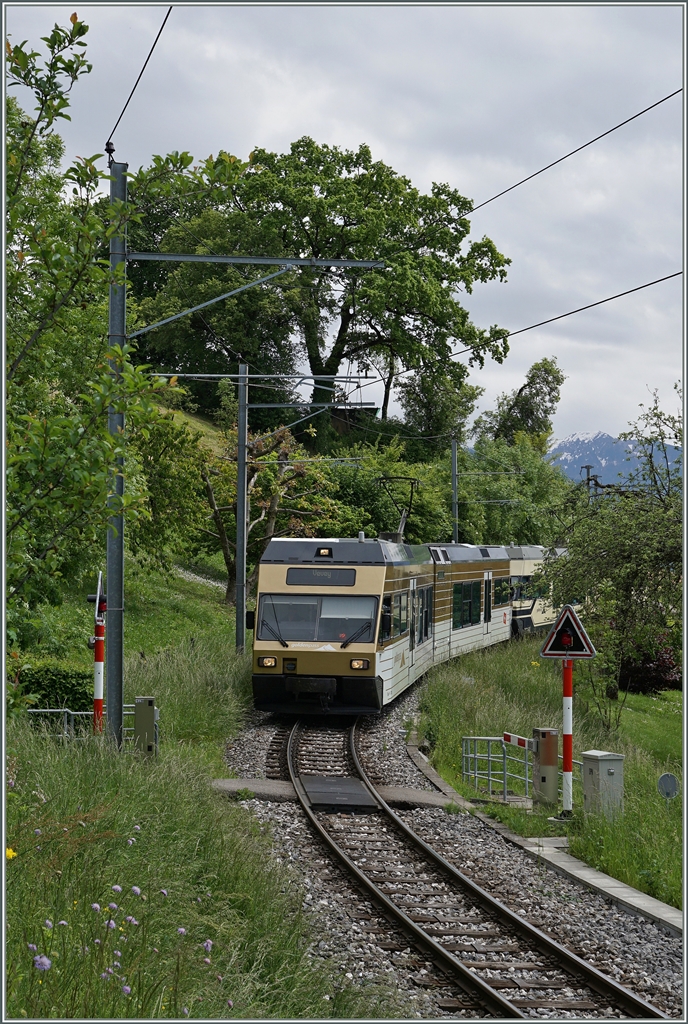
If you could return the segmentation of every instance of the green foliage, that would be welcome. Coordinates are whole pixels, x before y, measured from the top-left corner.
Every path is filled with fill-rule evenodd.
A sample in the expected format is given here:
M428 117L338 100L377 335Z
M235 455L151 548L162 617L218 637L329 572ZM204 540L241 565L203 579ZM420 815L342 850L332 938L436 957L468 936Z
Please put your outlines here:
M316 143L304 136L281 155L257 148L245 165L236 160L230 189L208 182L201 201L190 187L190 173L162 158L132 181L131 193L143 215L133 234L168 251L190 251L342 259L384 259L386 270L302 268L280 277L269 289L252 289L229 301L146 336L144 356L160 367L184 369L188 360L208 373L235 370L238 351L261 369L287 373L299 355L306 354L311 372L333 378L347 359L362 367L373 361L415 367L441 365L451 372L450 350L455 341L471 349L471 361L481 366L487 354L501 362L508 349L504 329L478 330L454 296L461 287L470 293L475 281L504 280L508 261L486 237L463 248L470 226L465 216L472 203L445 185L432 185L431 195L422 195L407 179L373 157L366 145L354 152ZM160 318L245 283L248 273L240 268L188 264L175 271L144 271L132 280L147 317ZM314 388L313 401L328 401L333 393L324 386ZM317 420L319 435L328 437L327 420Z
M91 69L82 53L87 26L73 15L71 29L56 28L43 39L48 53L44 60L24 43L6 47L10 82L32 90L37 100L36 117L28 116L11 97L7 106L7 403L6 474L7 571L10 641L18 635L22 618L43 601L59 602L62 585L94 569L94 546L116 504L107 505L124 438L108 434L106 409L126 410L128 428L145 431L154 416L150 383L142 368L133 367L128 346L111 350L111 366L105 366L107 321L106 310L110 270L107 262L99 258L112 233L122 231L132 216L127 206L96 203L104 175L96 166L97 157L80 159L63 173L58 169L64 146L52 127L57 118L68 118L69 92L78 79ZM132 514L141 511L140 493L129 485L120 506Z
M31 690L36 699L33 703L42 708L67 708L72 711L91 711L93 706L93 688L94 682L93 671L80 670L67 663L33 658L30 662L22 666L19 676L19 682L24 690Z
M475 404L485 389L465 383L468 371L462 364L450 363L448 367L437 370L426 368L397 383L406 427L428 437L427 443L430 454L446 451L451 445L452 436L461 444L464 440L467 420L473 412Z
M248 659L237 659L227 642L215 636L207 642L187 642L151 658L146 666L126 665L131 694L153 692L161 709L161 752L155 760L119 752L100 737L87 737L64 744L19 720L9 723L7 845L15 855L8 862L6 968L8 1013L12 1016L90 1018L140 1017L177 1019L189 1017L287 1019L400 1016L398 1001L389 991L353 993L308 955L310 936L301 910L303 895L292 874L271 856L270 836L248 811L213 792L210 779L224 769L219 742L236 733L247 705ZM32 957L42 955L51 961L47 971L36 970Z
M586 601L586 620L599 655L591 671L616 687L650 690L680 684L682 580L682 487L680 463L670 463L667 445L682 446L681 419L662 412L656 393L651 408L644 410L628 435L636 440L635 452L641 467L628 481L594 496L579 492L562 517L562 532L567 548L567 556L547 564L543 579L552 585L555 601L560 604L576 599Z
M516 435L520 432L533 436L539 435L542 453L547 451L547 440L552 428L552 418L560 399L560 389L566 377L557 364L556 357L542 359L532 365L527 374L525 382L519 389L498 398L496 410L487 412L476 421L474 428L478 436L484 434L496 440L501 438L513 445Z
M584 749L610 749L625 755L624 769L625 811L609 822L601 815L582 813L582 788L577 771L574 775L574 817L570 825L547 822L548 811L528 813L499 805L490 805L490 813L524 836L560 834L562 828L568 832L571 853L600 870L680 908L682 899L682 813L679 800L667 806L655 788L660 773L669 770L681 777L682 739L679 714L671 733L663 727L667 717L660 712L652 724L639 729L629 705L621 715L619 731L610 739L590 703L590 690L578 668L574 673L574 758L579 760ZM476 793L471 784L462 785L462 736L501 736L505 730L528 736L535 727L562 729L561 668L537 657L541 641L528 639L471 654L432 671L421 697L420 738L425 737L432 746L432 762L443 777L468 798Z

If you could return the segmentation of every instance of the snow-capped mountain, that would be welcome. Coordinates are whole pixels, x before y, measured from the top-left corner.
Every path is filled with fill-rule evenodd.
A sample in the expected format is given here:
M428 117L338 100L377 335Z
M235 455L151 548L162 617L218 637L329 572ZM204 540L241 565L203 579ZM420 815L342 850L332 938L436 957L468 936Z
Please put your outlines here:
M593 433L589 432L576 432L559 441L555 441L550 450L550 455L555 456L554 464L559 465L567 476L576 481L585 480L586 472L582 467L586 465L592 466L590 474L597 474L600 482L605 484L618 482L620 473L624 478L638 467L638 461L634 454L635 442L617 439L606 433L598 431ZM677 448L669 448L670 458L674 461L681 454Z

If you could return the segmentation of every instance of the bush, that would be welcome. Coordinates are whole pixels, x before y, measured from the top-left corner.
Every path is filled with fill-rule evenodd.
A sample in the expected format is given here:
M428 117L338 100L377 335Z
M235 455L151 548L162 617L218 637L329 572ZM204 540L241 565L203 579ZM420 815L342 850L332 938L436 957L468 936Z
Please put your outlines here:
M18 675L18 683L23 694L29 692L37 698L34 702L38 708L68 708L73 711L90 711L93 706L93 671L80 670L54 661L37 660L22 666Z

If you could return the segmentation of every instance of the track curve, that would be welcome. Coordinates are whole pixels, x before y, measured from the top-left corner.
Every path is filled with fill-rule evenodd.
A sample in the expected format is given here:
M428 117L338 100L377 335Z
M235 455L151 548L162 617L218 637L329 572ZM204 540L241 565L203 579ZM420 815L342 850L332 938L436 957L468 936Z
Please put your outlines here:
M348 729L296 722L289 735L286 760L289 774L299 800L313 828L341 864L380 906L392 930L399 931L426 954L457 991L457 998L439 1001L442 1009L472 1010L503 1019L529 1018L529 1010L544 1008L568 1010L567 1016L603 1017L611 1006L630 1018L667 1019L667 1015L613 980L505 907L417 836L383 800L362 766L356 746L357 722ZM366 788L370 805L366 814L352 816L333 809L317 810L306 789L322 778L356 780Z

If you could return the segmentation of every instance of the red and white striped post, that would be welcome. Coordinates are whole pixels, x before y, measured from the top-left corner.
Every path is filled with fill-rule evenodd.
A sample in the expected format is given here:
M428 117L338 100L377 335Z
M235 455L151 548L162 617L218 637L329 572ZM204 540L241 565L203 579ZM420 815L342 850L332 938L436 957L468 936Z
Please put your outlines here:
M573 661L565 658L562 663L563 671L563 719L562 740L563 744L562 787L562 806L563 816L572 816L572 804L573 788L572 784L573 772L573 738L572 734L573 714L572 704L573 692Z
M94 686L93 709L93 733L102 733L103 725L104 662L105 658L105 623L106 601L105 596L102 592L102 572L99 572L97 591L93 599L89 594L89 600L95 600L95 616L93 644L94 648Z

